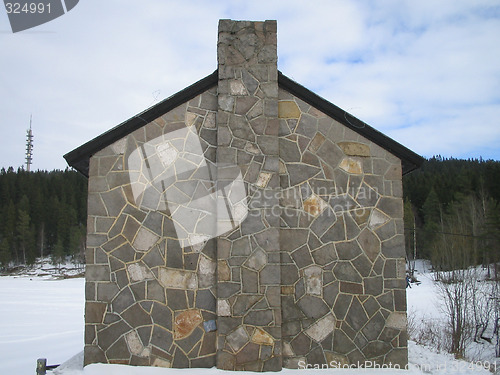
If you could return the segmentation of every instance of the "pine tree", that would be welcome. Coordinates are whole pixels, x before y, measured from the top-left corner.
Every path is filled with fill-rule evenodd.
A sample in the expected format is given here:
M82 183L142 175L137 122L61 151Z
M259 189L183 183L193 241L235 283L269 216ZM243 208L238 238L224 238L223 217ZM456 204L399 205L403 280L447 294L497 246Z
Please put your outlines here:
M16 225L16 209L14 203L12 199L10 199L8 204L5 209L5 214L2 215L4 220L2 228L2 236L8 245L9 259L17 262L19 261L18 256L15 245L16 235L15 231Z
M405 242L406 256L411 272L413 272L415 266L416 252L416 242L415 244L416 233L415 216L413 210L413 206L409 199L407 198L404 205L404 218L405 238ZM412 260L413 262L409 261Z
M32 242L30 237L31 235L30 226L31 220L29 212L30 207L29 204L29 200L27 196L23 195L18 205L18 217L16 227L17 238L18 242L22 255L22 260L23 264L27 264L27 254L30 250L30 247Z
M438 196L434 188L432 188L424 203L423 207L424 223L424 248L423 246L424 253L423 255L427 257L431 256L435 247L435 243L437 236L438 232L442 229L441 225L442 221L442 212L441 205L439 201Z
M83 249L85 241L84 242L85 235L84 228L75 225L71 227L70 234L69 250L69 254L74 264L80 264L84 262L84 258Z
M7 239L4 238L0 243L0 265L4 268L6 268L12 259L12 253L11 255L10 245Z
M59 269L62 262L63 262L65 257L65 253L63 244L62 239L59 239L56 244L52 253L52 260L53 264L56 264Z
M30 232L30 217L28 213L23 210L19 210L18 215L18 220L16 229L18 242L22 255L22 260L23 264L27 264L27 252L29 252L31 230Z
M495 280L499 280L499 268L498 264L500 260L500 202L490 200L486 213L485 222L483 228L483 238L484 254L486 259L485 262L488 266L488 277L491 277L489 264L493 264Z

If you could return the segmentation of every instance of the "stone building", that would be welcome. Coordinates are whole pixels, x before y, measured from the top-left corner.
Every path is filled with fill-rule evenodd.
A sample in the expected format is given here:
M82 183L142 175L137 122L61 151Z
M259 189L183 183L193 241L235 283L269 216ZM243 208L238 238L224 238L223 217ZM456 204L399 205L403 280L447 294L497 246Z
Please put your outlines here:
M421 157L277 71L276 22L220 21L217 71L65 155L69 164L89 178L85 327L85 364L98 362L183 368L216 366L228 370L278 371L310 364L362 364L367 360L383 364L407 364L405 269L403 227L402 175L420 166Z

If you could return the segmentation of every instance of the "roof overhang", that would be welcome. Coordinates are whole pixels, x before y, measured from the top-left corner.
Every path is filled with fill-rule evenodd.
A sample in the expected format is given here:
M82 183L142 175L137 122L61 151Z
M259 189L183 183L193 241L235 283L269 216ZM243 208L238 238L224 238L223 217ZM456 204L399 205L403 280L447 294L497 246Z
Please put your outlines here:
M218 84L218 71L216 71L188 87L127 120L75 149L69 152L63 156L69 165L87 177L89 174L89 167L90 157L97 152L110 145L166 113L174 109L178 106L190 100Z
M218 70L181 91L125 121L106 132L64 155L64 157L69 165L87 177L89 173L89 163L92 155L182 104L211 88L216 86L218 82ZM316 108L345 126L349 128L393 154L401 160L403 175L408 173L420 167L423 162L424 158L345 111L282 74L278 71L278 86Z
M337 121L390 152L401 160L402 164L403 175L412 171L420 167L425 159L419 155L387 136L335 105L287 77L278 71L278 82L279 86L304 101L316 108Z

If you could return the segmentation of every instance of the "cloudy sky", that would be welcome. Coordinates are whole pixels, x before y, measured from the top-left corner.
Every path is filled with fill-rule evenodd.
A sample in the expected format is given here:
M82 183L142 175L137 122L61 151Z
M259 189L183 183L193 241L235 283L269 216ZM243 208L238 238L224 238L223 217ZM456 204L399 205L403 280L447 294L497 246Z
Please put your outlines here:
M216 68L217 23L220 18L259 20L278 19L278 39L279 69L286 75L423 156L428 157L439 154L446 157L500 159L500 3L496 0L384 0L380 1L304 0L211 0L81 0L73 10L53 21L29 30L13 34L5 10L0 7L0 167L23 166L25 135L31 113L35 138L33 169L64 169L66 165L62 155L154 104L213 72Z

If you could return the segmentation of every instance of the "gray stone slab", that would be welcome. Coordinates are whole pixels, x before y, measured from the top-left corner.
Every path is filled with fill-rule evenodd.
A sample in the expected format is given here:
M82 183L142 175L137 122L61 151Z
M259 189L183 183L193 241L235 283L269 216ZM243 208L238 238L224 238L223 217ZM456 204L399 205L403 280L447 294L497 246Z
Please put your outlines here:
M306 316L310 318L316 319L321 317L325 315L329 310L329 309L325 302L320 298L315 296L305 295L302 299L297 302L297 304Z
M287 168L290 178L290 182L291 186L298 185L319 174L322 171L318 168L310 165L304 164L287 164Z

